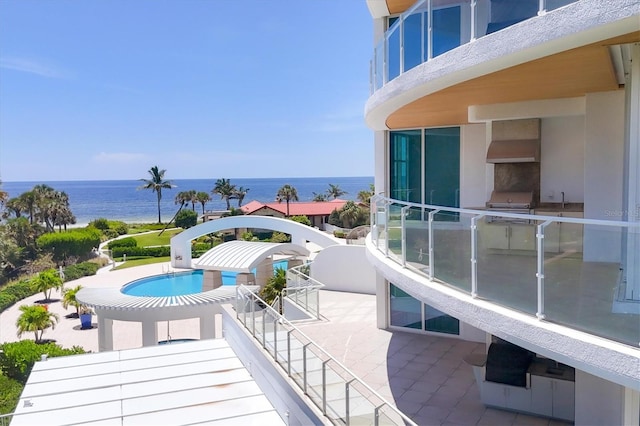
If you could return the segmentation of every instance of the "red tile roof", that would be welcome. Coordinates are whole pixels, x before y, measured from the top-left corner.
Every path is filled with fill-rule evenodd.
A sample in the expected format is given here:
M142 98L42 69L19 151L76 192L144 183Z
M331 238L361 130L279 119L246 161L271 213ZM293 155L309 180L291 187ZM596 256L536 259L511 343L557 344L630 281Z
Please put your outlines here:
M348 201L337 199L325 202L289 202L289 214L292 216L302 215L311 216L317 216L330 215L333 210L341 209ZM246 214L251 214L263 208L268 208L277 211L284 215L287 213L287 207L286 202L278 203L279 202L263 203L254 200L241 207L241 210Z

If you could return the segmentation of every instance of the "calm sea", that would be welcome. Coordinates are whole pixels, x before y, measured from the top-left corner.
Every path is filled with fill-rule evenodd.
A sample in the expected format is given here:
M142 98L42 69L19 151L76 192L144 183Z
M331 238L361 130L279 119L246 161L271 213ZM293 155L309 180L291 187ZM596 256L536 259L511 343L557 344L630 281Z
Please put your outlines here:
M2 182L2 190L7 191L10 197L15 197L41 183L47 184L56 190L66 192L69 197L71 209L75 216L79 225L84 225L97 218L104 218L132 223L139 222L157 222L157 195L150 190L136 190L142 183L137 180L114 180L112 181L56 181L34 182ZM287 183L296 188L300 201L309 201L313 199L313 193L323 193L329 188L329 184L337 185L348 193L342 199L355 200L359 191L369 189L369 185L373 183L373 177L325 177L321 178L276 178L254 179L231 179L231 184L249 189L242 205L254 200L265 202L274 201L278 189ZM222 210L226 208L226 203L211 192L215 184L215 179L177 179L172 181L177 187L162 191L161 209L162 219L165 223L173 217L179 206L173 202L177 192L192 190L208 192L213 200L206 204L205 210ZM196 211L201 214L202 206L196 203ZM237 208L237 200L231 200L231 205Z

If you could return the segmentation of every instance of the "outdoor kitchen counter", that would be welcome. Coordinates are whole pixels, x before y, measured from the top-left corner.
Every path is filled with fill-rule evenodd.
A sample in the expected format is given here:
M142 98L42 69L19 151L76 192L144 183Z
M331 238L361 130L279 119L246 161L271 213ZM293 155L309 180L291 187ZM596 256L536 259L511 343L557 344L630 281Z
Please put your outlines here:
M536 214L541 214L545 212L552 212L556 213L567 212L584 212L584 203L565 203L565 208L562 207L561 203L540 203L535 209Z

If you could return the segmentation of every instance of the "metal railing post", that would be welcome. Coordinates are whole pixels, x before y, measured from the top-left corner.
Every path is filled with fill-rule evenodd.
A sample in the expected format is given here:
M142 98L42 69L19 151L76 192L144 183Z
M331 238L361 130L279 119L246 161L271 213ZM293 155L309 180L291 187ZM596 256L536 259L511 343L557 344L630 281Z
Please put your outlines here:
M471 260L471 297L476 298L478 294L477 289L477 220L485 216L484 214L471 218Z
M326 386L327 388L326 379L326 365L329 361L330 360L325 360L322 364L322 411L325 416L327 414L326 407L327 399L327 395Z
M384 240L385 241L385 245L384 249L385 257L389 257L389 241L390 235L389 237L390 232L389 227L389 207L390 203L389 202L385 202L385 228L386 236Z
M266 350L266 318L265 320L266 314L266 308L262 310L262 345Z
M546 0L539 0L539 6L537 14L540 16L546 14Z
M433 228L432 224L433 224L434 215L440 211L439 209L429 212L428 218L429 217L428 225L429 233L429 278L432 282L435 276L434 271L434 251L433 232Z
M471 14L471 34L470 41L475 41L477 37L476 29L477 21L477 1L475 0L471 0L470 4Z
M537 240L537 270L536 274L537 280L537 310L536 317L541 320L545 319L544 308L544 249L545 251L544 242L544 231L547 226L553 222L549 220L541 224L537 225L537 232L536 236Z
M345 383L345 422L346 426L349 426L350 424L350 383L353 381L349 381Z
M406 206L401 209L401 248L402 266L406 268L406 256L407 258L406 251L406 213L409 208L410 207Z
M306 343L308 344L303 345L303 393L307 395L307 352L306 354L307 346L311 343Z
M428 39L427 46L427 61L433 59L433 30L432 32L433 19L432 15L433 13L432 4L432 0L428 0L427 13L428 22L427 23L427 41Z
M293 330L289 330L287 333L287 374L290 378L291 376L291 334Z
M274 359L277 365L278 361L277 344L277 328L278 318L276 317L274 317L273 328L274 326L274 332L273 330L274 338Z

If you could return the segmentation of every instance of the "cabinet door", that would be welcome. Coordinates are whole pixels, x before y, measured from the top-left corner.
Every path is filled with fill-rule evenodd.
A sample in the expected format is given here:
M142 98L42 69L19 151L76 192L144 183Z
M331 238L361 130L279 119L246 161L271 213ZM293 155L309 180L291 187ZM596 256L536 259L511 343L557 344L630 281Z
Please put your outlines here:
M582 253L583 249L583 224L565 223L560 223L560 250L563 252L573 252ZM566 217L582 218L584 213L578 212L563 212L561 216Z
M531 411L534 413L551 417L553 412L553 389L552 380L548 378L536 375L531 375L531 405L532 403Z
M482 227L481 240L482 247L493 249L509 249L509 224L488 224Z
M515 410L522 411L531 412L531 389L521 387L509 386L507 388L507 408Z
M522 224L523 225L515 224L511 224L509 232L509 248L513 250L535 250L536 246L535 229L534 225Z
M553 412L552 416L556 418L573 421L575 417L575 382L563 380L553 380Z

